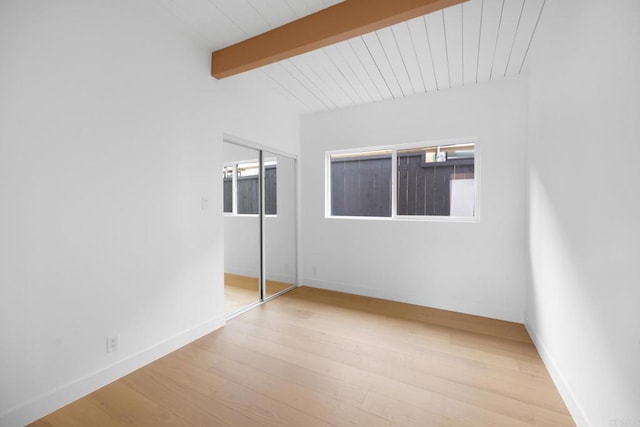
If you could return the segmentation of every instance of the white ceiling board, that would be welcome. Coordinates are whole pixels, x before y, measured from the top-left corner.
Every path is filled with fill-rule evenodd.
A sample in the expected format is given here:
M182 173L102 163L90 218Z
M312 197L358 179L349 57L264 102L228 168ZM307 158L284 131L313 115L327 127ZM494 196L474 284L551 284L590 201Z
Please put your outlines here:
M218 44L222 45L232 42L232 38L227 35L232 34L237 31L227 19L216 19L216 14L210 10L212 6L205 0L196 0L184 6L175 0L157 0L156 5L164 12L174 18L179 26L193 39L200 43L207 45L211 44L211 40L216 40ZM204 20L203 15L207 17Z
M463 81L462 63L463 53L462 42L463 38L462 17L462 5L457 5L443 10L444 24L449 62L449 69L452 87L462 86Z
M507 70L507 75L519 74L523 68L526 69L526 63L525 59L529 45L533 40L538 20L544 10L545 0L525 0L522 18L518 32L516 36L510 63Z
M401 91L403 97L415 94L415 89L413 83L410 78L404 58L401 54L398 45L398 41L393 27L380 30L376 32L377 38L383 51L384 58L389 65L394 79Z
M403 23L395 25L392 28L403 63L406 72L410 81L414 93L426 93L426 87L418 57L418 52L409 26L407 22L403 22Z
M243 0L267 23L270 28L275 28L292 21L298 18L284 0Z
M309 14L314 13L318 11L334 5L340 3L345 0L289 0L289 2L299 2L305 4L309 10Z
M430 49L434 67L436 80L436 86L437 90L451 88L450 67L450 63L444 28L443 12L435 12L424 17L425 30L427 35L428 44Z
M336 64L346 75L346 79L350 82L355 91L359 93L364 102L372 102L383 99L376 97L377 90L374 84L367 75L365 70L356 55L354 51L346 41L338 44L327 47L326 50L333 59Z
M224 0L208 0L215 6L220 16L233 24L233 28L236 35L232 44L236 43L254 35L261 33L270 29L263 19L251 8L249 4L244 1L231 2ZM221 48L227 45L219 47Z
M521 12L523 12L524 0L510 0L504 2L503 20L498 37L496 49L495 59L490 77L492 79L499 77L504 77L506 73L507 64L510 60L512 42L516 36L516 31L519 27Z
M463 41L464 49L462 58L464 71L463 74L464 76L463 85L477 83L478 58L481 30L482 1L471 1L461 5L462 12L461 15L461 20L463 32Z
M373 62L375 67L382 78L384 84L393 99L404 97L403 90L400 85L397 77L390 63L387 55L380 41L379 35L375 32L363 35L360 39L364 42L363 43Z
M355 47L356 41L360 41L360 45L362 46L361 38L356 38L358 39L343 42L334 46L343 56L353 70L357 80L362 84L372 101L380 101L385 99L376 82L375 78L372 76L371 71L365 64L358 53Z
M361 64L366 71L366 75L370 79L379 95L381 100L392 98L393 94L391 90L385 81L380 71L368 49L363 37L358 37L346 42L353 49Z
M435 68L432 58L431 52L427 38L425 28L425 21L423 17L418 17L407 22L415 50L418 64L418 71L422 79L427 92L436 91L437 87Z
M260 82L267 84L300 106L302 112L326 110L390 99L395 99L516 75L526 69L527 52L534 41L537 24L544 16L545 0L470 0L464 3L330 46L248 72ZM191 0L187 2L176 0L157 0L153 3L175 18L175 22L196 41L215 50L225 47L338 3L341 0Z
M272 75L273 71L265 67L257 70L252 70L246 73L250 79L253 79L255 83L270 87L284 97L289 98L296 101L299 106L303 108L313 110L327 108L319 102L315 102L311 99L308 98L311 96L298 86L294 86L284 87L281 82L281 79L274 78Z
M494 63L496 51L496 45L503 14L502 11L503 0L481 0L482 7L481 10L481 22L480 43L477 74L477 81L480 82L490 80L491 72Z
M362 102L359 97L348 84L345 79L344 74L340 73L324 49L307 53L307 60L312 61L312 68L315 72L325 84L330 97L341 107L351 105Z
M315 92L310 90L303 78L292 69L289 64L275 63L261 68L268 77L276 83L282 91L294 99L299 103L308 108L316 109L329 109L336 108L335 104L330 103L326 98L324 99ZM286 85L281 82L287 82Z
M308 82L308 88L326 103L331 108L338 108L343 105L344 101L341 96L335 96L335 85L331 85L326 75L320 69L317 58L313 58L303 55L284 62L286 62L291 65L303 75L306 82Z
M342 85L346 91L352 94L357 103L364 103L372 101L371 97L359 79L357 74L353 71L353 67L346 61L344 56L340 52L334 44L322 50L325 54L327 58L331 63L335 72L339 74Z
M307 3L303 1L297 0L284 0L297 18L305 16L309 14L313 13L313 11Z

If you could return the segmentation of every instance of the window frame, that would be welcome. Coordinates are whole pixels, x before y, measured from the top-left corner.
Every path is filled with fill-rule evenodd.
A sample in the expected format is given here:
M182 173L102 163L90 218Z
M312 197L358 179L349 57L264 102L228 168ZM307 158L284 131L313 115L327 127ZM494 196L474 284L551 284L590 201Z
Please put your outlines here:
M408 143L374 146L370 146L355 148L325 151L325 202L325 219L333 219L384 221L414 221L480 223L481 177L481 145L477 137L460 138L414 142ZM422 215L397 215L398 195L398 158L397 153L401 150L442 146L460 145L462 144L474 144L474 188L475 192L474 209L474 216L470 217L462 216ZM391 151L391 216L387 217L375 216L335 216L331 214L331 155L343 155L365 153L378 151Z
M226 217L258 217L261 213L238 213L237 195L238 191L238 166L258 164L259 174L265 175L263 174L268 162L272 161L276 158L265 159L265 163L261 171L260 168L260 160L258 159L227 162L223 163L223 169L230 167L232 170L232 183L231 187L232 195L232 212L225 212L223 207L223 215ZM277 209L275 214L265 214L264 218L277 218ZM276 167L277 169L277 162Z

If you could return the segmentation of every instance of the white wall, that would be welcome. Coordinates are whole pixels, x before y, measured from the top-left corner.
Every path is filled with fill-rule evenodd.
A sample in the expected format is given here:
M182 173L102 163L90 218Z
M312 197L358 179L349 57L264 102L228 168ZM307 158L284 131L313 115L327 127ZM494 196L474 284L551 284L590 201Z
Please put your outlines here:
M523 321L526 271L525 240L525 207L526 83L518 78L484 85L467 87L333 112L304 116L302 122L301 217L301 283L326 288L515 321ZM324 219L325 151L331 150L455 138L476 137L481 155L481 219L479 223L459 223L346 219Z
M222 194L219 176L222 163L222 134L226 132L297 153L300 120L275 94L251 85L241 77L219 82L209 76L210 50L190 40L169 16L155 10L153 1L3 0L0 4L0 292L0 426L22 425L223 324L223 289ZM106 354L106 336L119 333L120 350ZM201 198L209 199L209 210L201 210Z
M604 2L596 0L548 1L536 41L536 53L531 62L530 89L529 186L529 241L531 276L527 299L526 324L578 424L597 426L640 426L640 227L638 221L640 206L639 188L640 82L640 25L640 3L635 0Z

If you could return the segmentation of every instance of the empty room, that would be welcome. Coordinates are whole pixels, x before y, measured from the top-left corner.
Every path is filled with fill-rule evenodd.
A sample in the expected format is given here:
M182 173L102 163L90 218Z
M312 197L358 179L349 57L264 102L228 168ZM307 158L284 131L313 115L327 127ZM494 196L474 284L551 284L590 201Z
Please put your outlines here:
M244 426L256 425L549 426L640 427L640 224L640 169L633 160L640 157L640 1L619 0L0 0L0 426Z

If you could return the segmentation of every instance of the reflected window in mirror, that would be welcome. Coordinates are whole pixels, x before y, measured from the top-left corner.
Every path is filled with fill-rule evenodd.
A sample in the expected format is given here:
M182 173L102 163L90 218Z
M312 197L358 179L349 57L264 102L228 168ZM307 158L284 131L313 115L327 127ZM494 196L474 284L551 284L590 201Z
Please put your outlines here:
M223 165L223 213L231 215L258 215L260 204L260 169L258 160L248 160ZM266 159L264 163L265 197L265 213L268 217L277 215L277 159Z

